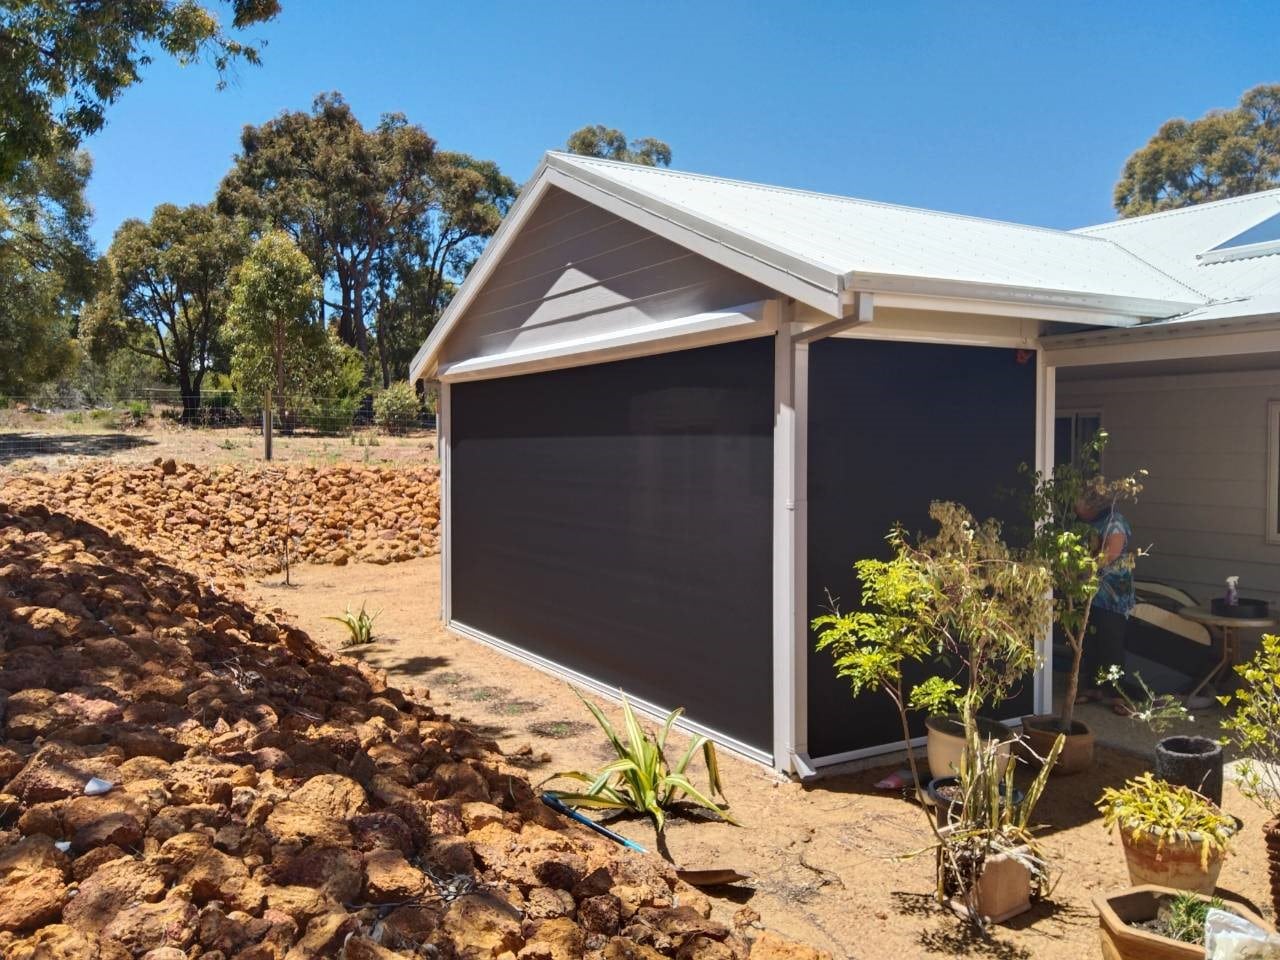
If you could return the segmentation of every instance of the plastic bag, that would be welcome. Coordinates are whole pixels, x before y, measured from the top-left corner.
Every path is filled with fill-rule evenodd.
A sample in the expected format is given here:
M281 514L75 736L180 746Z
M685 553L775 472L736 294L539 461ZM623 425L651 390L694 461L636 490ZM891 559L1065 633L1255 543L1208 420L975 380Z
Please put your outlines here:
M1269 933L1234 913L1217 909L1210 909L1206 914L1204 942L1207 960L1280 960L1280 937Z

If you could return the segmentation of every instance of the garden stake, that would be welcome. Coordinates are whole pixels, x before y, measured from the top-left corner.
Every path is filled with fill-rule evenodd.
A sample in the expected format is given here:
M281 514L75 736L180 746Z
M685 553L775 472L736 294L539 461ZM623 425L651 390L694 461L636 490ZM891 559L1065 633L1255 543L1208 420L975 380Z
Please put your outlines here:
M551 793L543 793L540 798L546 806L627 848L640 853L648 853L647 849L611 830L564 804L558 797ZM676 873L678 878L694 887L721 886L740 882L749 878L745 875L733 869L686 870L677 868Z
M555 811L576 821L594 831L627 848L642 853L648 852L644 847L607 828L584 815L570 808L552 793L543 793L540 798L544 804Z

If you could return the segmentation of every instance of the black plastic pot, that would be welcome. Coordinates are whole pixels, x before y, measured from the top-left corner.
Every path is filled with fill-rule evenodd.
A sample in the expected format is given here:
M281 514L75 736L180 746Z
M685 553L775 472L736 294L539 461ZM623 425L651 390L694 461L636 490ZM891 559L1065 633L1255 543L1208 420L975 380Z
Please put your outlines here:
M962 812L963 802L946 795L949 787L959 791L959 777L949 776L931 779L926 788L926 793L933 807L938 828L947 827L953 820L958 820ZM1023 792L1015 788L1013 792L1013 800L1016 806L1021 804L1024 798ZM954 807L954 817L951 815Z
M1175 736L1160 740L1155 747L1157 777L1172 784L1188 786L1217 804L1221 804L1223 784L1223 754L1221 745L1212 739L1199 736Z

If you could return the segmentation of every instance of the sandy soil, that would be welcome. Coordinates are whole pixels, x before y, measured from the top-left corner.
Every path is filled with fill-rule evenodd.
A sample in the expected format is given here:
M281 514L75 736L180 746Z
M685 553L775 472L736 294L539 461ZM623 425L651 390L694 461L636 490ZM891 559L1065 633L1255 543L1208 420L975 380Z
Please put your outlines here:
M113 422L99 422L87 418L75 423L62 414L39 415L0 410L0 469L42 468L57 471L106 457L123 462L151 462L156 456L200 464L262 462L263 450L260 432L246 428L185 428L155 416L140 428L124 428ZM350 436L276 435L273 444L274 460L316 463L354 462L385 464L434 458L435 432L418 432L404 437L390 437L368 428Z
M722 765L732 810L745 826L676 819L667 830L670 855L683 867L733 866L753 879L714 898L718 915L729 922L738 911L755 911L763 925L846 957L958 956L1074 960L1097 955L1097 923L1091 897L1128 884L1120 845L1104 832L1092 804L1105 784L1118 784L1144 767L1140 757L1102 749L1093 772L1055 781L1038 809L1045 846L1061 873L1049 899L986 938L978 936L934 905L932 857L897 858L927 845L928 832L919 809L900 796L879 794L870 788L884 770L832 777L807 787L783 780L753 763L724 755ZM610 754L567 684L473 642L448 635L438 621L439 560L434 558L389 566L309 567L294 571L294 588L269 583L256 588L261 599L286 611L316 638L337 645L345 628L323 618L364 602L383 611L377 622L380 639L359 654L389 671L401 686L426 685L433 700L474 723L511 753L529 746L525 762L535 783L555 770L598 767ZM1245 820L1245 833L1222 873L1220 886L1269 913L1265 854L1260 831L1264 817L1228 784L1224 807ZM615 823L620 831L652 848L655 835L645 821Z

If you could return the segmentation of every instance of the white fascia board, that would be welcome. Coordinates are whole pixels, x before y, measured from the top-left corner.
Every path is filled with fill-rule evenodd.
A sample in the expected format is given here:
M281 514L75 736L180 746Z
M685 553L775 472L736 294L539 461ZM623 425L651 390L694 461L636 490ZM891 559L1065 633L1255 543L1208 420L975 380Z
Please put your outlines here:
M726 310L703 313L641 325L626 330L581 337L568 341L460 361L439 367L437 375L444 383L514 375L597 363L733 341L771 334L777 329L776 306L772 301L758 301Z
M1100 327L1130 327L1140 325L1140 320L1132 315L1101 311L1036 304L900 293L876 293L875 298L876 307L897 308L985 316L994 316L1090 325Z
M1280 351L1280 317L1263 319L1211 321L1145 325L1124 331L1066 334L1040 338L1048 364L1055 367L1083 366L1157 360L1170 360L1242 355Z
M887 294L891 293L914 294L942 298L1014 304L1026 308L1038 307L1063 308L1128 318L1128 323L1135 324L1142 318L1170 317L1205 305L1205 300L1162 300L1115 295L923 277L908 277L855 271L844 276L844 288Z
M434 362L440 347L500 260L506 248L547 191L548 185L545 177L547 166L544 158L518 197L440 318L436 325L411 362L409 380L412 383L434 372Z
M842 274L830 266L812 261L755 240L714 221L692 215L688 211L627 187L585 169L561 162L553 155L547 159L550 182L559 188L774 290L836 317L841 316Z

